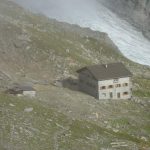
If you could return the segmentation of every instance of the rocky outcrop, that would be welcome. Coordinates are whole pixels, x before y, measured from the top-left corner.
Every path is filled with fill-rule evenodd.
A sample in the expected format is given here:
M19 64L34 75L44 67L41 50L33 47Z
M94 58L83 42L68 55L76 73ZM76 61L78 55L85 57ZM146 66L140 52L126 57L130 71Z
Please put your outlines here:
M141 31L142 31L144 35L150 39L150 0L110 0L106 1L102 0L104 5L111 9L114 12L128 20L128 21L136 27Z

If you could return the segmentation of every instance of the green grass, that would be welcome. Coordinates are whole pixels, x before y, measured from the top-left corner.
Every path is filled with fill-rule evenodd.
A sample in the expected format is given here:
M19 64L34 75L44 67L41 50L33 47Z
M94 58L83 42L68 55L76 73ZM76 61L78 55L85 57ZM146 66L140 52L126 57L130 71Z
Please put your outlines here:
M142 97L150 97L150 91L146 90L135 90L133 93L134 95L141 98Z
M124 106L117 104L119 107L111 106L117 108L112 111L116 115L120 114L121 108L131 111L139 110L138 116L136 111L133 116L133 112L129 112L133 118L124 117L117 119L116 117L112 119L110 125L115 128L118 123L122 127L127 127L124 129L120 129L117 133L112 130L101 126L97 123L91 121L81 120L70 118L63 114L58 112L52 108L52 106L40 102L36 99L19 98L11 96L0 94L0 148L10 149L8 148L11 147L11 149L26 150L30 149L35 150L54 150L55 146L62 150L80 149L93 150L97 150L101 148L112 148L110 143L119 140L127 142L132 145L136 144L141 150L143 146L150 147L150 142L141 139L136 135L143 130L146 132L146 137L149 133L148 121L150 116L148 110L141 110L140 106L135 104ZM68 58L76 64L75 66L69 66L70 61L67 61L67 67L72 74L75 74L75 71L81 67L87 65L95 64L95 59L99 60L99 63L106 63L120 61L125 63L135 74L143 71L143 66L134 63L123 57L121 53L116 50L116 48L106 43L105 39L98 39L91 34L89 37L86 33L80 35L81 28L70 25L57 22L53 20L48 20L46 17L23 13L21 9L14 9L9 11L4 15L8 15L11 18L18 21L17 25L7 22L11 28L11 34L6 36L6 40L9 36L12 42L12 36L17 37L22 34L24 28L29 36L31 41L27 43L30 47L29 51L23 48L14 51L13 55L13 59L18 61L12 63L9 58L9 50L5 55L6 65L10 61L8 65L15 73L20 71L20 68L25 68L25 74L27 75L33 72L33 81L38 73L39 77L37 80L41 81L42 76L46 74L50 75L46 79L47 81L50 76L53 69L55 71L60 70L54 65L58 64L62 65ZM150 97L149 88L150 90L150 80L141 78L134 77L134 82L140 86L135 90L133 89L134 96L143 97ZM54 61L50 61L48 57L52 58L50 51L53 51L56 58ZM33 111L29 113L24 112L24 108L32 107ZM20 14L20 19L16 18L16 14ZM15 64L19 64L19 68L15 69ZM106 121L111 115L105 117ZM70 49L69 53L66 52L66 49ZM98 33L99 35L103 35L103 33ZM31 66L30 70L26 69ZM21 62L25 62L23 66ZM56 75L60 75L56 71ZM8 50L12 48L7 47ZM144 69L148 72L150 70ZM12 103L14 107L10 106ZM91 32L89 29L87 32ZM88 57L89 53L91 57ZM8 30L6 25L6 30Z
M132 136L126 132L119 132L117 133L109 129L102 127L90 122L82 120L73 120L62 114L57 112L48 106L44 105L35 99L18 98L1 94L0 97L0 122L1 126L0 127L1 147L7 146L10 144L14 148L22 147L22 149L32 149L32 150L36 149L40 150L45 149L54 149L55 143L56 145L55 138L56 136L58 146L61 148L66 150L73 149L76 147L82 149L86 148L89 149L89 147L96 150L99 146L104 147L108 146L114 140L119 140L128 141L132 143L136 143L139 146L150 146L150 143L140 139L134 136ZM128 122L126 119L116 120L117 123L124 124ZM34 108L32 112L24 112L24 109L30 107ZM103 142L97 142L101 139L103 139ZM90 140L94 138L94 141ZM9 105L13 104L14 106ZM146 128L149 130L149 127Z
M25 100L27 99L19 99L14 97L10 97L3 95L0 96L0 101L2 105L3 110L1 116L1 124L4 129L0 132L1 136L3 135L2 140L4 141L3 144L6 143L6 145L8 144L12 144L14 148L22 146L23 149L42 149L42 147L49 147L49 149L53 149L52 144L52 139L51 134L52 136L56 130L57 132L57 127L56 127L54 122L50 123L44 119L48 118L55 119L55 114L50 110L46 111L42 106L40 108L38 104ZM33 107L34 111L29 113L24 112L24 109L29 107ZM14 107L9 106L10 102L11 103L15 105ZM47 136L47 138L45 138L45 133ZM43 144L43 140L45 141Z
M117 119L112 122L112 124L115 128L118 124L118 126L128 126L130 124L129 119L130 118L119 118L121 119Z
M135 90L133 88L133 94L138 97L150 97L150 79L138 78L134 78L133 81L134 84L137 84L138 88L137 86Z

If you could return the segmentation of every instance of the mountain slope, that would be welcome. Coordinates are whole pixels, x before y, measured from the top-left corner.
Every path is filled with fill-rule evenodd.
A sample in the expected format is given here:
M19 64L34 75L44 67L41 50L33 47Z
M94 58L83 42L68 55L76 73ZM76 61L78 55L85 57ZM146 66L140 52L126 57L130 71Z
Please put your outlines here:
M11 75L13 79L20 77L24 77L28 79L27 80L33 77L34 79L39 78L46 79L65 72L69 72L76 69L81 66L93 63L104 63L118 61L122 61L130 63L137 66L136 64L132 63L122 56L119 52L116 47L105 33L95 32L88 29L81 29L80 27L64 23L60 23L54 20L50 20L43 16L37 16L23 10L23 9L8 1L1 0L0 19L0 29L1 33L0 38L0 59L1 67L6 74ZM142 68L139 64L140 70Z
M64 150L77 149L85 150L111 149L115 149L114 146L118 146L118 142L127 145L125 149L131 149L135 148L144 149L150 147L149 126L150 115L149 109L149 105L150 71L149 67L140 65L126 59L117 49L117 48L105 33L91 31L90 29L84 29L77 26L59 22L52 20L40 15L36 15L26 11L12 2L5 0L0 0L0 85L3 90L12 83L28 83L33 84L37 91L37 95L35 99L19 98L0 93L0 148L9 150L13 149L20 150L37 149L41 150L46 149L60 149ZM92 97L77 90L77 77L76 70L83 66L98 63L116 62L121 61L133 72L134 76L133 80L134 86L134 98L130 101L98 101ZM56 79L59 79L62 85L58 86L53 84ZM120 143L118 149L123 149ZM67 87L62 84L67 82Z
M93 32L88 29L82 29L76 26L70 25L64 23L60 23L54 20L49 20L43 16L37 16L25 11L21 7L16 7L13 3L6 1L1 0L0 19L0 32L1 30L0 41L0 56L1 70L7 74L9 74L13 80L23 77L29 79L33 77L35 81L37 78L43 79L50 79L59 74L63 74L65 71L68 72L71 70L75 70L79 66L88 64L92 63L103 63L109 61L114 61L117 57L118 59L122 58L124 59L115 46L105 33Z

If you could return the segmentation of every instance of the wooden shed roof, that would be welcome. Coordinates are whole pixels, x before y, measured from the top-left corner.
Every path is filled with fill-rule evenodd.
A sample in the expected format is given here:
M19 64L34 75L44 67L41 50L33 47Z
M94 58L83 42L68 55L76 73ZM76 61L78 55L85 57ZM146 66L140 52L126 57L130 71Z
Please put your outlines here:
M32 86L20 85L15 85L17 86L13 86L13 87L9 89L16 91L35 91L35 90Z

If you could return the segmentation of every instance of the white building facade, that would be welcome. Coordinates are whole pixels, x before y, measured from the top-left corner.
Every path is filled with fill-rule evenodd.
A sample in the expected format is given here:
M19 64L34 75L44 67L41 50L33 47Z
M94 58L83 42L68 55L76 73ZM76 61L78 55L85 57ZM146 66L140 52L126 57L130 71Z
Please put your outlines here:
M99 93L98 98L101 99L130 99L132 96L132 86L131 77L125 77L123 78L113 79L101 81L98 81L98 88L99 92L97 93Z

